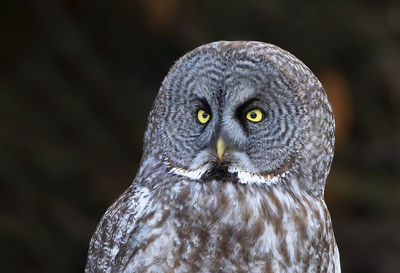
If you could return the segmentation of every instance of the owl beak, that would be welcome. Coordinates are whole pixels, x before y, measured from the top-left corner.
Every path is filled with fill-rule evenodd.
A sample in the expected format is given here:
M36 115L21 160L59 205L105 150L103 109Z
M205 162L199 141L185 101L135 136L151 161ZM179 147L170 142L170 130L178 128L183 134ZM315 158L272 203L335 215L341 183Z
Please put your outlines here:
M222 138L220 137L219 137L216 144L216 147L218 158L221 160L223 156L225 148L225 144Z

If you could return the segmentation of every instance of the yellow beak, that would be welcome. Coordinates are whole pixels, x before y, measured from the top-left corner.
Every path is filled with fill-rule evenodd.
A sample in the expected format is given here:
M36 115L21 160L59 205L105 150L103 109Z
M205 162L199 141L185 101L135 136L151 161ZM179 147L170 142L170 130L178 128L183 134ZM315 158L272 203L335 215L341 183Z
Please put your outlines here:
M222 138L220 136L217 141L216 147L218 158L221 160L222 159L225 148L225 144Z

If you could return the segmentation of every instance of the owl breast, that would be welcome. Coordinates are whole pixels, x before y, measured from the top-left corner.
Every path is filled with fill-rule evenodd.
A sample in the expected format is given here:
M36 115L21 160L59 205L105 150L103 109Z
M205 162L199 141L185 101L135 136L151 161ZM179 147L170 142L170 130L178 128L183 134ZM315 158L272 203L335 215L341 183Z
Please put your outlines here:
M330 255L334 256L335 248L333 236L330 232L330 224L323 221L328 213L323 201L305 197L297 198L295 194L282 191L276 189L262 190L256 187L242 186L235 183L214 181L207 183L196 183L192 181L183 181L158 189L144 214L137 222L138 227L132 235L130 251L121 258L124 272L218 272L333 272L333 265L328 260Z

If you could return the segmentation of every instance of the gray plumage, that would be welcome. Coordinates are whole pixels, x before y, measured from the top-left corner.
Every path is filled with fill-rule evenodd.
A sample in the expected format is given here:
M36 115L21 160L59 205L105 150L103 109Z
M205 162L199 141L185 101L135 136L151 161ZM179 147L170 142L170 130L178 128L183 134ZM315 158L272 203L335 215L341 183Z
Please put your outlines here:
M325 183L333 156L334 138L334 121L327 97L319 81L302 62L289 53L273 45L259 42L229 42L221 41L202 46L186 54L173 66L163 82L150 114L144 140L144 152L138 173L132 184L108 210L101 220L91 241L85 272L340 272L339 256L328 211L323 199Z

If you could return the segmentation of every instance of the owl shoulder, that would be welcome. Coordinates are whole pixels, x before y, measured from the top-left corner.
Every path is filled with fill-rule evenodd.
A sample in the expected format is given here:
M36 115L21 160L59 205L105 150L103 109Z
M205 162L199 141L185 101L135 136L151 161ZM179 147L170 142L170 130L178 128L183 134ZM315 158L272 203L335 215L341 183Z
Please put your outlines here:
M114 267L117 262L115 259L117 255L130 238L130 235L135 227L137 219L138 219L144 210L149 200L150 193L148 187L140 186L135 180L132 184L108 209L97 226L94 234L90 242L87 262L85 272L96 272L100 270L104 272L108 272L108 269Z

